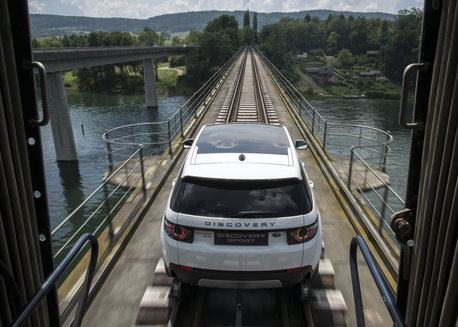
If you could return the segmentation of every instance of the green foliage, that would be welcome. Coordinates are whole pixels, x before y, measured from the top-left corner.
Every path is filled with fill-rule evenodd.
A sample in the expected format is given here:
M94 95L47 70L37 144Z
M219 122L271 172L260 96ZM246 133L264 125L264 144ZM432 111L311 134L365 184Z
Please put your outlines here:
M260 47L266 56L290 81L294 82L298 80L298 76L293 67L292 56L286 50L285 32L285 28L280 24L275 24L271 25L268 25L263 28L260 33L259 39L261 40Z
M61 41L59 37L53 36L53 37L45 39L41 42L40 43L41 46L47 48L59 48L63 46Z
M343 67L347 68L351 66L355 63L355 60L351 52L347 49L341 49L337 57L340 63Z
M185 64L185 56L181 55L182 56L172 56L169 61L170 67L175 67L184 66Z
M403 10L399 12L398 18L395 22L391 32L391 36L385 46L382 47L382 66L385 73L389 78L397 81L401 81L403 70L409 64L417 61L420 41L420 35L422 16L422 11L413 7L411 10Z
M244 14L243 24L243 28L248 27L249 29L250 25L250 19L249 10L247 9Z
M288 70L288 61L285 56L294 56L298 52L306 52L315 57L325 57L321 49L325 49L327 55L338 56L342 49L347 49L350 53L344 52L340 61L343 66L353 65L352 61L356 62L349 54L362 58L368 50L380 50L378 57L362 59L371 62L388 77L396 82L400 82L402 75L402 71L407 64L416 60L418 52L422 12L418 9L400 11L395 21L384 20L377 18L357 17L338 15L329 15L325 20L321 20L308 14L302 19L283 18L277 23L264 26L258 34L260 47L268 53L268 57L276 62L278 68Z
M195 46L199 44L198 43L200 32L195 30L191 30L186 38L185 37L184 44L189 45Z
M174 36L172 40L172 46L179 46L181 43L181 41L179 37L178 36Z
M159 37L157 33L154 30L149 27L144 27L143 30L138 33L138 45L143 46L151 46L158 43Z
M257 14L258 13L254 12L253 17L253 30L254 40L253 40L256 45L258 43L257 34L258 25L257 18Z
M158 44L162 46L163 44L164 46L165 41L167 38L167 36L165 32L161 32L158 37Z
M198 49L190 54L188 54L187 74L179 78L181 81L193 86L199 85L205 81L225 63L239 48L241 44L241 36L238 27L238 23L234 16L222 15L209 22L202 33L195 33L198 37Z

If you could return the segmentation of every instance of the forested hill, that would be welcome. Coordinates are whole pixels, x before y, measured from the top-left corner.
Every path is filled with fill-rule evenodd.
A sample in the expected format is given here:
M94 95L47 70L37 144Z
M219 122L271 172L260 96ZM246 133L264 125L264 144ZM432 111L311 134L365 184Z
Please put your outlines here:
M111 18L102 18L54 15L34 14L30 14L32 37L41 37L60 36L66 34L82 34L100 30L108 32L117 31L124 31L137 33L147 26L158 32L186 32L190 30L195 30L202 31L206 24L210 21L224 14L234 16L242 27L244 11L197 11L191 12L161 15L145 19ZM352 16L354 17L379 18L385 20L393 20L396 15L384 13L340 12L329 10L312 10L288 13L257 13L258 31L265 25L275 23L283 17L300 18L304 18L308 13L311 17L316 16L320 19L325 19L330 15L338 15L342 14L346 17Z

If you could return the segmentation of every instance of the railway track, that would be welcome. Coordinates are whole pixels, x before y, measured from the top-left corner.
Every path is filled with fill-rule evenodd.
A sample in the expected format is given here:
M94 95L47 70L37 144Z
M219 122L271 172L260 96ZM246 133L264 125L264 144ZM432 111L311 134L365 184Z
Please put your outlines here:
M277 116L270 97L266 91L265 83L260 72L261 66L259 59L253 49L245 49L238 62L235 68L236 74L235 80L225 100L218 117L217 122L219 123L240 122L255 123L278 124Z
M323 257L320 263L320 269L309 285L296 285L289 288L244 290L240 289L218 289L193 286L182 284L167 276L162 259L157 263L153 283L146 290L141 301L136 323L137 327L144 326L209 327L218 326L222 327L226 326L302 327L345 326L345 313L347 309L340 290L334 290L334 271L330 262Z
M345 326L345 314L347 309L341 292L334 289L334 270L330 261L324 258L324 245L318 272L307 285L302 284L280 289L219 289L193 286L182 284L167 275L162 258L157 264L152 285L147 288L141 301L136 326L175 326L179 327L214 326L233 326L298 327ZM217 119L217 123L240 122L255 122L269 124L278 124L278 120L264 81L261 72L264 68L255 52L251 49L244 51L233 69L234 77Z

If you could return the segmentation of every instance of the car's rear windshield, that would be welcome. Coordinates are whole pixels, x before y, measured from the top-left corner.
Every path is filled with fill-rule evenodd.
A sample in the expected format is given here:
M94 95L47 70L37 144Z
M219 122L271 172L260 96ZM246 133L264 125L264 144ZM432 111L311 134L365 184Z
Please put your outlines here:
M179 180L172 197L171 209L177 212L193 215L213 217L256 218L283 217L301 215L309 213L312 208L310 196L304 182L297 179L293 179L270 181L230 181L193 179Z

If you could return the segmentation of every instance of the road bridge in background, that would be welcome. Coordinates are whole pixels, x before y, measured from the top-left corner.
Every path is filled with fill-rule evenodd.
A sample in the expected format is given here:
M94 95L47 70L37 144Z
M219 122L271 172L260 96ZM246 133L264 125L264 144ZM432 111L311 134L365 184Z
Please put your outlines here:
M52 49L34 49L33 54L33 60L42 63L46 70L47 98L49 114L51 118L52 131L56 152L57 161L77 161L77 155L63 78L63 72L82 68L139 61L143 61L146 103L147 107L157 107L157 99L154 58L189 54L195 47L98 47L96 48L74 48Z

